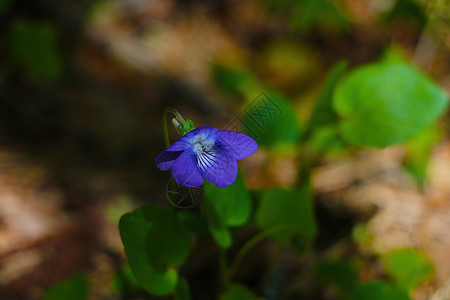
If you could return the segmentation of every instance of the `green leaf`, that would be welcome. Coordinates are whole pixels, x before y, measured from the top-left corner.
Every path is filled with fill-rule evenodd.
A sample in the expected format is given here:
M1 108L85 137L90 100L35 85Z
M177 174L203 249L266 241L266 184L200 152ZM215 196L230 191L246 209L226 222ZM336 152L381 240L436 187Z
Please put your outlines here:
M275 240L284 245L291 243L292 239L297 232L311 240L316 236L316 225L313 210L311 193L309 185L306 184L300 188L295 190L290 190L279 188L272 189L264 191L261 198L260 204L256 212L256 223L263 229L267 229L275 227L286 227L286 229L275 232L272 236Z
M49 288L45 293L43 300L58 300L62 299L69 300L81 300L88 299L89 293L89 281L86 275L82 274L78 274L67 280L54 285Z
M434 275L434 269L432 263L423 253L415 249L399 249L388 253L384 258L384 266L386 273L394 279L397 286L407 291L413 290L423 284L425 280L429 279Z
M369 282L358 285L355 289L352 296L351 300L410 300L408 294L389 283L378 281L372 281L374 282Z
M329 72L322 88L311 115L307 128L315 128L335 124L337 121L337 116L332 106L333 93L337 84L342 77L347 68L347 62L342 61L335 64Z
M357 261L353 260L327 260L323 259L318 261L315 269L316 275L322 282L334 285L339 291L342 296L346 298L350 296L357 283L358 277L358 266Z
M128 295L133 294L141 290L141 288L132 272L132 271L129 265L126 265L115 275L112 281L113 287L114 290L119 293L123 295Z
M278 93L273 91L269 93L262 93L245 108L243 114L242 118L246 134L250 136L257 141L260 146L275 147L282 143L295 144L298 140L301 133L301 130L292 105L285 97Z
M208 198L210 202L214 207L218 215L224 222L228 226L241 226L248 222L251 213L252 205L249 193L246 187L241 173L238 172L236 180L234 183L224 188L218 187L209 182L205 182L203 186L204 195Z
M32 22L27 20L17 19L11 24L10 31L10 42L12 55L14 59L28 70L31 75L46 81L54 81L60 77L62 69L62 59L58 43L58 35L57 28L52 24Z
M406 147L406 156L404 161L404 165L407 170L412 174L419 184L424 184L427 174L428 162L434 145L438 142L441 137L441 134L438 127L434 125L427 128L419 134L412 139L408 140L405 145Z
M248 222L251 213L252 205L249 193L246 187L242 176L240 172L238 172L236 180L233 184L224 188L218 187L209 182L205 182L203 186L205 198L205 208L206 218L211 233L216 241L221 247L226 248L231 245L231 236L228 230L228 227L233 226L241 226Z
M213 237L220 247L227 248L232 244L231 235L226 224L226 220L223 219L215 208L213 201L214 200L207 197L205 197L204 202L204 211L208 225L209 230Z
M387 61L372 64L358 68L345 77L338 85L335 91L333 101L334 107L341 119L339 129L341 134L348 142L361 146L381 147L403 142L417 134L437 119L447 107L448 101L442 89L432 82L417 70L406 64Z
M179 218L184 224L187 229L192 233L200 236L209 235L210 233L206 219L204 215L202 214L196 213L189 211L180 211L177 213Z
M394 43L387 46L386 47L383 51L383 52L380 56L380 60L385 61L383 62L400 63L406 63L410 60L409 59L408 55L402 47Z
M174 300L191 300L190 290L189 287L188 283L184 277L180 277L174 294Z
M170 293L176 288L178 277L175 267L179 266L183 264L189 252L190 244L190 236L184 225L178 218L174 210L170 208L158 205L152 205L137 209L130 213L123 215L119 223L119 227L122 240L129 263L134 275L137 279L140 285L149 292L156 295L165 295Z
M342 140L336 127L331 125L328 126L316 127L304 146L306 153L311 153L314 155L323 155L327 157L332 157L341 156L345 153L347 149L347 145Z
M219 299L222 300L256 300L261 299L255 295L249 290L245 287L241 285L235 284L231 284L227 289L225 293L221 295Z

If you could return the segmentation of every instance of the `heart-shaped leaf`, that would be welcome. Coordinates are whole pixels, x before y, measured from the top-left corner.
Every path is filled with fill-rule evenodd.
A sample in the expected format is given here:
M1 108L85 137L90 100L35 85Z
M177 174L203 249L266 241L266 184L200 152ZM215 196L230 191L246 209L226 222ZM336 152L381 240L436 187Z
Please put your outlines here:
M437 119L443 112L447 106L448 100L442 89L435 84L420 72L407 64L391 61L383 61L358 68L345 77L339 84L334 93L333 105L340 118L340 133L350 143L361 146L381 147L403 142L420 132Z
M151 293L157 295L165 295L171 293L177 285L178 277L175 267L180 266L185 260L189 252L190 244L190 236L184 225L178 218L174 210L168 207L157 205L149 205L135 210L122 216L119 223L119 227L122 240L129 263L133 273L141 286Z

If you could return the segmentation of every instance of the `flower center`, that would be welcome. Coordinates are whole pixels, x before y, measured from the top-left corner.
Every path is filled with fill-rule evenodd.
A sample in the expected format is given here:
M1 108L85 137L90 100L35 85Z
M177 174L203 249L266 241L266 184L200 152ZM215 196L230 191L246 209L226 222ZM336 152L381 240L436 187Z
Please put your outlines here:
M202 155L203 153L211 151L214 147L215 142L213 138L206 139L199 136L195 138L193 145L193 150L196 155Z

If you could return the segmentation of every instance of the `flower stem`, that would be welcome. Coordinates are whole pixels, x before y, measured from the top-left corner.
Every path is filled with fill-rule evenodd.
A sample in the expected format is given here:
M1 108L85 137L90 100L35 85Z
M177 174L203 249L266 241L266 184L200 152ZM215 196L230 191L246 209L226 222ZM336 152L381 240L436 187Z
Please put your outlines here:
M182 125L185 121L179 112L174 109L170 107L167 107L164 111L162 121L164 138L165 146L167 149L170 145L170 142L168 134L167 123L167 117L168 113L170 113L174 115L177 122ZM177 130L178 132L178 128L176 128Z
M299 229L291 225L286 224L282 224L277 226L267 229L259 233L245 243L236 255L227 273L227 278L231 278L237 270L243 259L248 252L257 244L269 236L279 231L290 229L298 230Z
M226 271L227 260L226 255L226 250L222 248L220 248L219 261L219 268L220 284L222 292L226 290L228 283L228 279Z

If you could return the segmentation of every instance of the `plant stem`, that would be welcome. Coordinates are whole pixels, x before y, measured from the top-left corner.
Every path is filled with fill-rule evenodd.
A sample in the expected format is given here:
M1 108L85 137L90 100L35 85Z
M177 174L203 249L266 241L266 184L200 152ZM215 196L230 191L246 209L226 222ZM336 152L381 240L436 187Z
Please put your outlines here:
M220 247L219 262L219 270L220 282L221 290L223 291L226 289L228 282L227 276L226 269L227 264L226 251L224 248Z
M237 270L243 259L248 252L257 244L269 236L279 231L290 229L298 230L294 226L286 224L283 224L267 229L259 233L245 243L236 255L227 273L227 278L231 278Z
M167 114L170 113L174 115L176 120L182 125L185 121L179 112L174 109L170 107L167 107L164 111L162 121L164 138L165 146L167 149L170 145L170 142L168 134L167 123ZM177 130L178 132L178 128L176 128Z
M263 273L256 287L256 290L261 291L263 291L265 286L267 285L267 283L271 278L279 265L279 262L282 252L283 249L281 245L276 244L270 258L270 262L269 266Z

